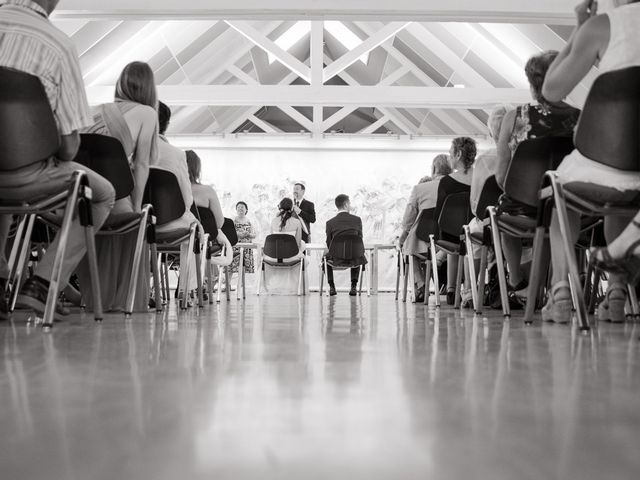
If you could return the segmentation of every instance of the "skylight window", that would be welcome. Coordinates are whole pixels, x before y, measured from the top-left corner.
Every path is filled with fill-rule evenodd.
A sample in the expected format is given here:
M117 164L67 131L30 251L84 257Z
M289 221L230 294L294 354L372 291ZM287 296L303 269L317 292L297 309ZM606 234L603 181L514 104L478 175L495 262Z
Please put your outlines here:
M311 31L311 21L299 21L281 35L274 43L284 50L288 50L307 34ZM268 59L270 65L276 60L275 56L268 54Z
M324 29L328 32L348 50L352 50L363 42L362 40L350 30L340 21L324 21ZM298 21L280 36L276 39L274 43L284 50L288 50L305 36L311 32L311 21ZM359 60L366 65L368 63L369 53L360 56ZM268 54L268 61L270 65L277 60L275 56Z

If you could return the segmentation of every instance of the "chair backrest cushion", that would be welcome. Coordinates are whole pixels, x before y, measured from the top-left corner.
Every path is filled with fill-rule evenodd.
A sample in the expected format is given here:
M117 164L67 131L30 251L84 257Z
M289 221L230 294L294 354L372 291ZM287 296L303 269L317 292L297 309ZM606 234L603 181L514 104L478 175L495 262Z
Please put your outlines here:
M96 134L81 134L81 142L79 150L74 160L78 163L86 166L106 179L113 185L116 195L116 200L124 198L130 195L134 187L134 180L125 151L120 141L113 137Z
M581 154L592 160L621 170L640 171L640 65L602 74L594 81L579 119L575 137L576 147Z
M479 219L485 219L487 216L487 207L498 205L498 199L503 192L497 182L495 175L491 175L485 182L482 188L476 209L475 216Z
M264 254L279 261L291 258L295 256L299 253L299 249L295 237L285 233L278 233L274 234L271 234L266 237L263 249Z
M211 236L212 240L216 239L218 229L214 214L209 208L199 206L195 208L195 203L190 209L199 220L205 232ZM237 232L233 220L225 217L223 224L221 229L229 241L231 246L235 246L238 242Z
M171 173L160 169L150 168L149 175L143 198L143 203L150 203L153 207L158 225L163 225L179 218L184 214L186 209L183 198L177 178Z
M538 195L545 172L549 170L555 170L566 156L573 150L573 142L570 138L562 137L543 137L524 141L519 144L509 165L504 185L504 191L513 200L529 206L536 207L538 203Z
M56 153L59 147L59 137L57 127L49 101L44 89L39 79L35 76L0 66L0 171L11 171L47 159Z
M441 238L453 241L458 241L464 225L467 225L473 217L470 206L470 192L459 192L447 196L443 202L443 206L438 219L438 223L441 231Z
M339 233L333 237L330 245L328 254L332 259L345 261L358 260L364 257L365 251L363 240L359 233Z
M425 242L429 242L429 236L433 235L437 238L439 235L439 229L437 221L434 216L435 212L435 208L431 208L422 210L419 215L418 224L416 228L416 234L417 238Z

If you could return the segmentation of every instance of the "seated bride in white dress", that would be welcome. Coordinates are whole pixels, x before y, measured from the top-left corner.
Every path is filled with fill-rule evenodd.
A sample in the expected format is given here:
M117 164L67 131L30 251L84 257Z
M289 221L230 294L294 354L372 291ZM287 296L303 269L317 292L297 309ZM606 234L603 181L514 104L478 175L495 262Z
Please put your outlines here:
M293 209L293 200L287 197L282 199L278 206L279 211L271 223L270 228L270 233L275 234L287 234L294 237L298 248L298 252L294 257L283 259L283 263L295 263L302 258L305 262L305 243L302 239L302 235L306 228L304 224L296 214ZM298 284L298 269L293 267L289 268L275 267L265 264L265 275L263 292L274 295L293 295L297 294ZM276 260L264 254L264 259L276 261Z

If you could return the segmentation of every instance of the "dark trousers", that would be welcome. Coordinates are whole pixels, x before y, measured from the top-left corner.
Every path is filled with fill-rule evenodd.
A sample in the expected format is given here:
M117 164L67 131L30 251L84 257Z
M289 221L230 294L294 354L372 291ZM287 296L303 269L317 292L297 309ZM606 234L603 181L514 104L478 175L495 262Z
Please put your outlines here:
M359 275L360 271L360 267L355 267L350 269L351 285L357 285ZM330 265L327 265L327 278L329 286L334 286L334 282L333 269ZM363 269L364 271L364 266Z

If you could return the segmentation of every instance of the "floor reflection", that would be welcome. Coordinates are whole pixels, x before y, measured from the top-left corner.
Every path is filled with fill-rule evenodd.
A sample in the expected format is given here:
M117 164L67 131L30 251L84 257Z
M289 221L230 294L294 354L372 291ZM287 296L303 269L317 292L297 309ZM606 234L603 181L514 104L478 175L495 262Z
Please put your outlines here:
M47 334L24 322L0 323L0 403L2 478L100 479L251 478L445 478L633 478L640 466L634 447L640 438L640 412L636 406L640 384L638 324L600 325L586 338L573 327L545 324L525 328L518 317L506 322L497 314L477 316L458 311L395 302L392 297L313 297L264 297L208 305L202 310L136 316L128 320L113 314L100 326L79 317Z

